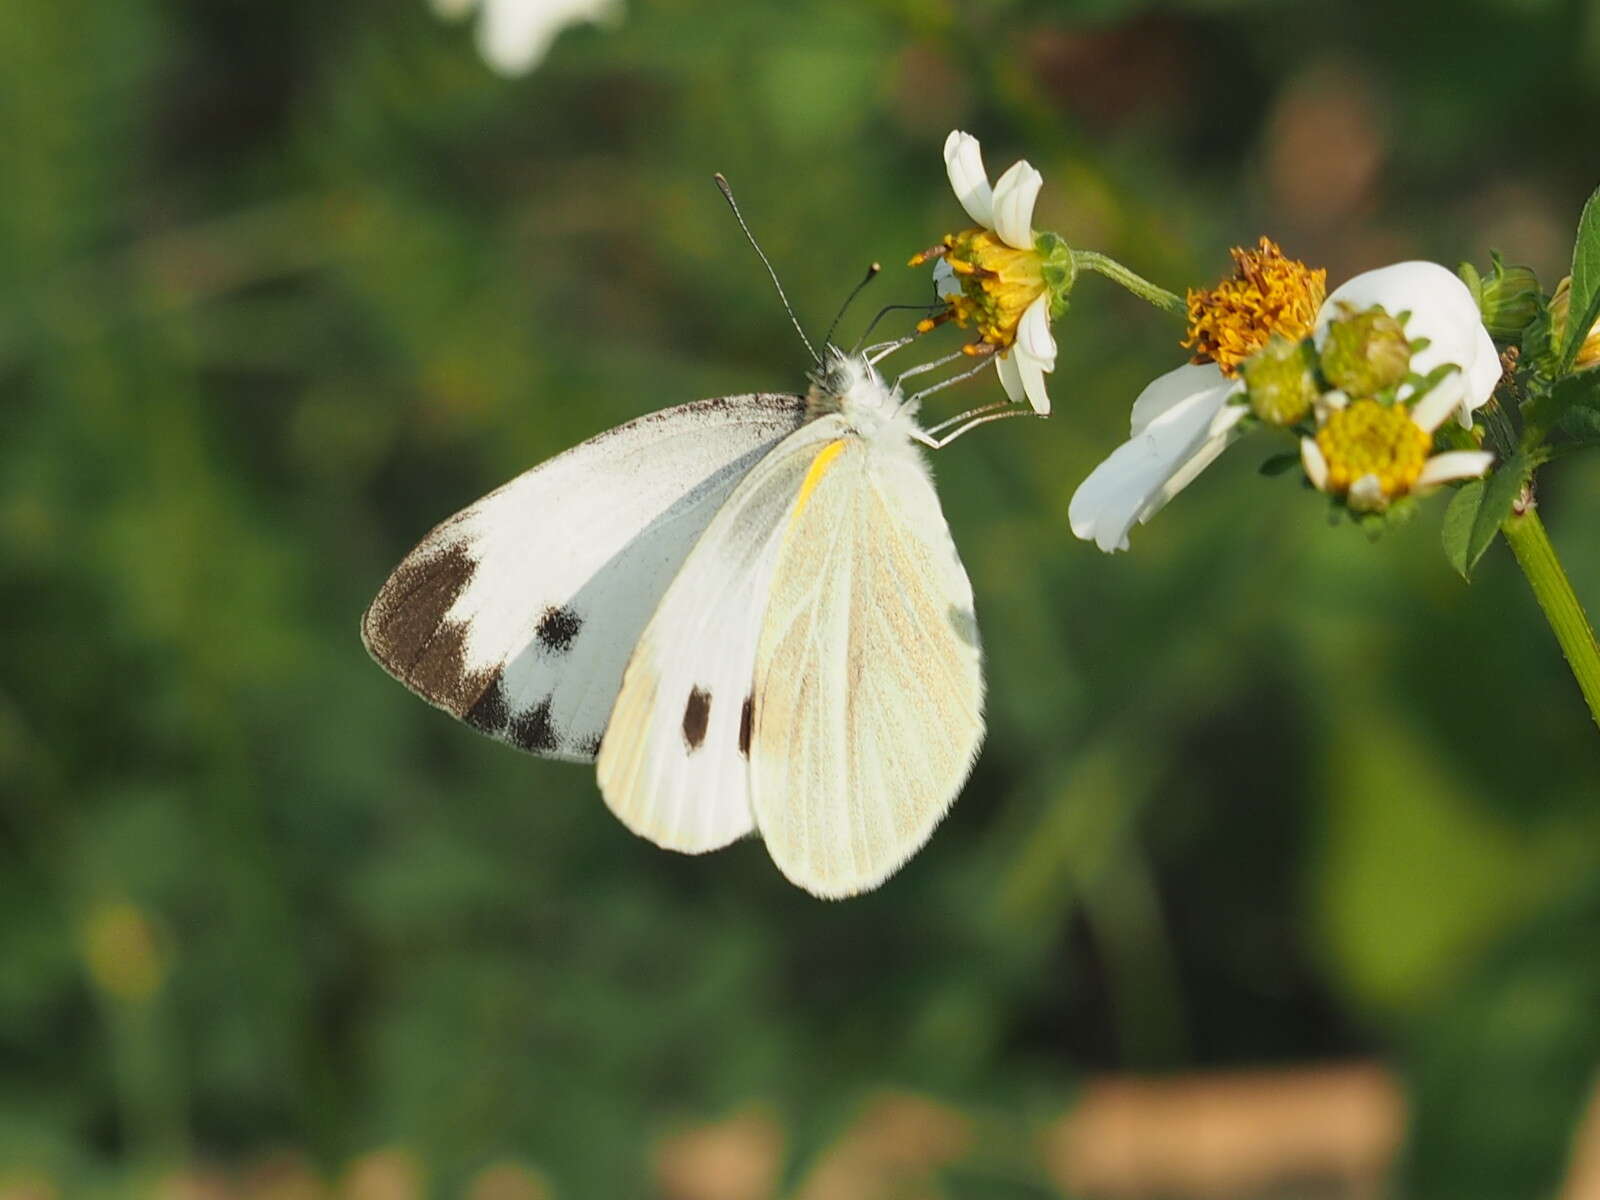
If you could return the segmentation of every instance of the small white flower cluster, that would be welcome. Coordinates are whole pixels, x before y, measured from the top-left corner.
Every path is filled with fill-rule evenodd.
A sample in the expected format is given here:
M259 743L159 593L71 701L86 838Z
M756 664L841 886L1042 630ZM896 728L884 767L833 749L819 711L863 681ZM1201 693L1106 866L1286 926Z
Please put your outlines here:
M1215 363L1183 365L1151 382L1133 405L1130 438L1092 472L1069 502L1069 521L1075 534L1109 552L1127 548L1130 528L1148 520L1236 440L1249 409L1244 402L1245 381L1226 377ZM1404 331L1413 344L1426 340L1411 356L1410 372L1425 376L1445 364L1458 368L1420 400L1410 415L1417 426L1430 435L1453 411L1464 427L1471 428L1473 412L1488 400L1502 373L1498 354L1466 286L1451 271L1431 262L1409 261L1356 275L1328 296L1318 314L1314 339L1320 348L1331 323L1341 312L1379 307L1393 315L1407 314ZM1432 457L1416 483L1423 488L1485 473L1493 459L1486 451L1458 451ZM1315 440L1302 440L1302 457L1312 484L1326 490L1327 470ZM1376 506L1371 493L1375 481L1358 479L1349 487L1353 507ZM1346 398L1334 391L1317 407L1320 420L1344 406Z

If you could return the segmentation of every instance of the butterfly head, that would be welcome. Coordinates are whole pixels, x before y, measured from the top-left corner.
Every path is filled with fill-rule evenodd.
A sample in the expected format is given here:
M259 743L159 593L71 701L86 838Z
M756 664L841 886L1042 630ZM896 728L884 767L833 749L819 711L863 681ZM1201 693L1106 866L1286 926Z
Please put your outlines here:
M813 417L836 412L842 414L864 433L874 432L887 425L902 422L913 429L914 406L908 404L898 388L886 382L863 355L850 353L829 345L825 350L821 363L811 377L811 385L808 395L808 413Z

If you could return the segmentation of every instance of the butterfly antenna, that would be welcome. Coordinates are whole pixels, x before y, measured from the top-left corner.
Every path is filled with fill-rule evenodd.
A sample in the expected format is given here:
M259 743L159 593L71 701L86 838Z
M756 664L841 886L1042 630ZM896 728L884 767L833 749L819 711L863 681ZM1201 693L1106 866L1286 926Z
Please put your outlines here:
M766 268L784 307L805 348L816 363L820 364L821 360L801 326L789 302L776 272L745 221L733 196L730 185L724 176L719 172L714 175L715 183L725 199L741 229Z
M823 340L825 346L831 344L833 334L843 316L862 291L882 270L881 264L877 262L871 263L864 276L851 291L839 309L829 326Z

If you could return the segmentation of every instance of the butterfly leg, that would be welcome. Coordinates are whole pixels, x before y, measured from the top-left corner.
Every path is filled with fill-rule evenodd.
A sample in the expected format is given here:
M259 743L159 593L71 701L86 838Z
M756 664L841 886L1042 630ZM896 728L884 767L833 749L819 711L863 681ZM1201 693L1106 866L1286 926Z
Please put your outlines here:
M896 387L908 376L943 365L961 357L974 357L978 359L976 365L929 386L913 394L909 399L913 401L919 401L936 392L977 375L989 367L993 361L993 351L975 351L964 345L958 352L945 358L907 371L896 380Z
M894 352L915 340L915 334L897 339L879 343L866 347L864 352L871 364L875 366Z
M945 431L971 418L1011 408L1014 404L1009 400L1002 400L974 408L942 421L927 428L922 432L935 439Z
M927 432L916 439L931 450L942 449L967 432L981 425L1013 417L1042 416L1027 403L1013 403L1008 401L963 413L952 421L973 418L943 436L935 436ZM950 423L946 422L933 428L938 429Z
M967 355L964 348L941 357L909 368L896 377L894 385L898 388L907 379L942 367L958 360Z

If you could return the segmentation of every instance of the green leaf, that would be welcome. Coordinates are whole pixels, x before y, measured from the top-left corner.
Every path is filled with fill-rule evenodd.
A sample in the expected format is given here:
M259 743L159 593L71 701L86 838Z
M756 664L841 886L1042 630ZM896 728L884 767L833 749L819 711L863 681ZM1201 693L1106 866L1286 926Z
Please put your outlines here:
M1504 463L1485 479L1482 499L1479 505L1467 540L1465 564L1469 574L1494 539L1502 522L1511 514L1512 507L1527 481L1532 468L1526 455L1518 453Z
M1443 548L1451 564L1464 579L1470 579L1472 570L1493 541L1501 523L1510 515L1512 507L1531 473L1534 463L1527 454L1519 452L1483 480L1475 480L1461 487L1447 508L1442 529Z
M1531 450L1540 444L1553 427L1569 431L1575 418L1583 428L1583 418L1572 416L1578 409L1600 414L1600 370L1588 370L1563 378L1546 391L1534 395L1523 405L1524 433L1522 441L1525 450Z
M1600 409L1578 406L1570 409L1562 415L1558 425L1560 432L1573 441L1582 445L1592 445L1600 442Z
M1261 475L1271 477L1279 475L1299 465L1301 461L1300 455L1296 453L1280 453L1269 457L1260 464L1258 471Z
M1558 372L1563 375L1569 370L1584 340L1600 314L1600 189L1596 189L1584 206L1580 219L1572 258L1570 304Z
M1472 480L1457 490L1445 512L1441 533L1444 551L1453 568L1465 579L1470 579L1470 573L1477 559L1468 560L1468 546L1472 530L1483 498L1484 484L1483 480Z

